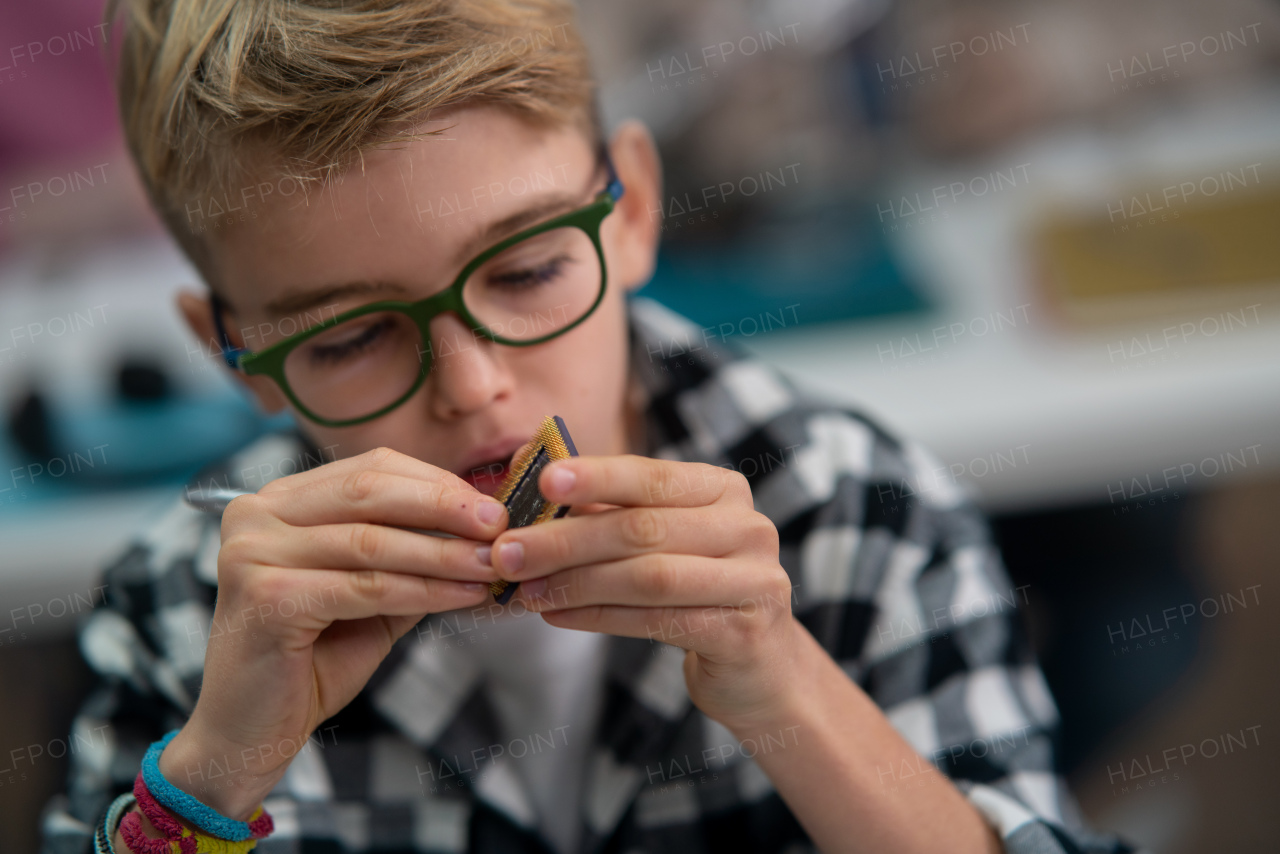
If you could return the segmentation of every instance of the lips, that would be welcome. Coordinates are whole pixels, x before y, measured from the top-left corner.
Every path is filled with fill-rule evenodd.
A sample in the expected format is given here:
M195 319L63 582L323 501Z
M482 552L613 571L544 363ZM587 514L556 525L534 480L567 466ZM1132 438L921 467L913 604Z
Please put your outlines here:
M495 494L507 473L507 461L496 459L472 468L462 475L463 479L479 491L490 496Z
M498 489L507 473L509 463L514 454L527 440L518 438L506 440L477 449L455 473L479 491L492 496Z

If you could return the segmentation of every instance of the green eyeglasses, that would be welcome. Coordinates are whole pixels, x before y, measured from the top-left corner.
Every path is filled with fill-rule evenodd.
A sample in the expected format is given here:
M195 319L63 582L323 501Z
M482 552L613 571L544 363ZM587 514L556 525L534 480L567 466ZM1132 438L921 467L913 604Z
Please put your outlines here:
M381 301L355 308L253 353L232 344L221 317L226 306L215 295L213 317L226 362L234 371L271 377L300 412L318 424L335 428L362 423L389 413L412 396L428 376L433 359L473 345L482 338L507 346L530 347L568 332L592 314L604 297L607 275L599 228L624 192L607 153L602 152L608 186L586 206L525 229L486 249L465 265L449 288L417 302ZM470 341L441 341L434 352L429 325L434 316L452 311L472 330Z

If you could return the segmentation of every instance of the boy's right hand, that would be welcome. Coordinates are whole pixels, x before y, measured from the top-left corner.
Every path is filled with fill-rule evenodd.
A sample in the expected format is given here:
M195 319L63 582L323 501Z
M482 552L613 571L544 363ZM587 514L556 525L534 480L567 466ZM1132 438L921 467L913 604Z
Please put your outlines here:
M479 605L489 597L487 583L497 578L496 571L476 554L507 527L506 508L451 473L389 449L380 449L270 482L256 494L234 499L223 513L218 570L218 591L199 698L190 719L162 754L159 768L167 780L227 816L245 820L285 772L290 761L316 727L349 703L364 686L397 639L429 613ZM437 530L456 535L457 539L426 536L402 528Z

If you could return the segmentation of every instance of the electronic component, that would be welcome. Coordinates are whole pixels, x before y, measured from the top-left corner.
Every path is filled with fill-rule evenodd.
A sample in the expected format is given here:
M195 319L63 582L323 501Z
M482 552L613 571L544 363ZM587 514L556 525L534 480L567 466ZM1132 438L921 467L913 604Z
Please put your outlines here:
M536 524L564 516L571 507L548 501L538 490L537 483L540 473L553 461L578 455L564 422L558 415L545 418L538 430L514 461L503 482L494 496L506 506L509 516L509 529ZM500 579L488 585L498 604L505 604L514 593L519 583Z

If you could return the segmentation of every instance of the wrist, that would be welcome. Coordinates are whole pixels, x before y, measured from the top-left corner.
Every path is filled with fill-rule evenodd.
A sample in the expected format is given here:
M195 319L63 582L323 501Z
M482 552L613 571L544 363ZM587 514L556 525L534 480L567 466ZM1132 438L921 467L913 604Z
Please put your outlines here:
M238 821L246 821L287 770L287 764L273 768L264 767L255 748L244 748L211 737L189 721L165 748L159 757L158 767L165 780L223 815Z
M801 723L811 709L817 682L815 678L816 668L820 663L813 656L815 649L821 656L826 654L804 627L794 617L788 624L789 635L780 653L773 657L772 676L768 681L769 689L759 700L749 706L715 716L718 722L740 739L754 738L765 733L792 728Z

